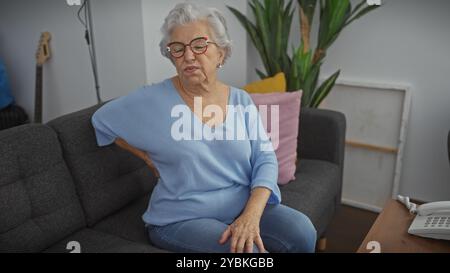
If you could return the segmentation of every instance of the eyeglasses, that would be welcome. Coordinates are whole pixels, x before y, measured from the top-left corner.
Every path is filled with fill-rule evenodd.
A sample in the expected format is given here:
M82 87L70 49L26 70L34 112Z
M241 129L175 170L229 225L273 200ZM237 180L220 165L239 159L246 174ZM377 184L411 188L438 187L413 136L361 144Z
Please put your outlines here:
M203 54L207 51L208 45L209 44L213 44L218 45L214 42L208 41L208 37L199 37L194 39L188 44L186 44L179 42L173 42L168 44L166 48L166 50L170 53L172 57L176 58L180 58L184 56L186 49L187 46L189 46L192 52L197 55Z

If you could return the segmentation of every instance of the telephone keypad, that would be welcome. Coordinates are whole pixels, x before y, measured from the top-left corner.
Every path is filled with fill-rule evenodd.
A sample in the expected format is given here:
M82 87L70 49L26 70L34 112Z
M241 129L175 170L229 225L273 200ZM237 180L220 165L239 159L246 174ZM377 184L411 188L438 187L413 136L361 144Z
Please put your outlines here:
M424 226L425 227L443 227L445 224L445 227L450 227L450 217L442 216L428 216L426 219Z

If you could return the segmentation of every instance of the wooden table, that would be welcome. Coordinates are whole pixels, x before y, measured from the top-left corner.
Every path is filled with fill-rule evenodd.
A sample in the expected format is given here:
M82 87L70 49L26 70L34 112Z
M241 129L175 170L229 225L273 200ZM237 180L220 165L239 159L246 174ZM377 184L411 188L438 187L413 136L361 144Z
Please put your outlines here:
M409 213L405 206L396 200L389 200L383 210L377 218L357 252L360 253L367 253L372 252L374 248L367 249L368 243L375 246L379 245L379 249L381 253L421 253L444 252L450 253L450 241L430 239L411 235L407 233L407 231L415 216Z

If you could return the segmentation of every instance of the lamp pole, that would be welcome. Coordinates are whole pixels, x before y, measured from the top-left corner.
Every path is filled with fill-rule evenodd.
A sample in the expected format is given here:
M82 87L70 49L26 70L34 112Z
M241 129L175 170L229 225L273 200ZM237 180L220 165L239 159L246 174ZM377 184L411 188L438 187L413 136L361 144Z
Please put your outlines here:
M86 7L88 16L87 20L88 30L87 35L88 35L87 39L88 45L90 49L91 58L93 73L95 83L95 87L97 99L97 103L100 104L102 101L100 95L100 88L98 79L97 60L95 48L94 33L93 22L91 8L91 1L89 0L85 0L86 2Z

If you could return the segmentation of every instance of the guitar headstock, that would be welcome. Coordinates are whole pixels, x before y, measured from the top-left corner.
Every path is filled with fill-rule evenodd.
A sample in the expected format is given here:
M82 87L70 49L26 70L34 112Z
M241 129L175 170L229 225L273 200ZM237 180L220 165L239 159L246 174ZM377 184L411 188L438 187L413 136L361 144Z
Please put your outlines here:
M50 57L50 50L49 43L51 39L51 34L48 32L43 32L41 35L39 42L38 48L36 54L36 61L38 65L43 65Z

